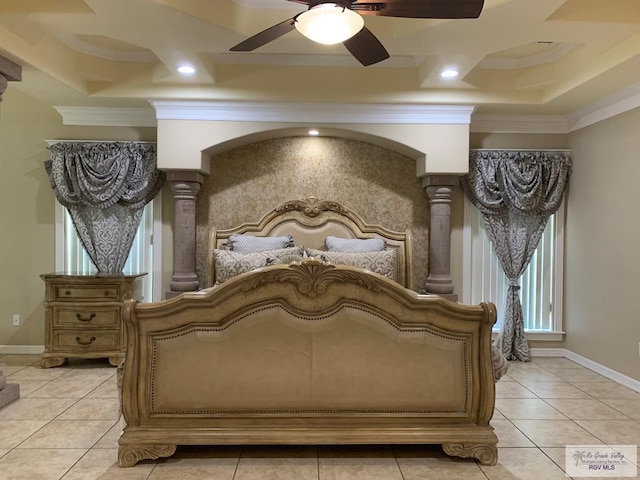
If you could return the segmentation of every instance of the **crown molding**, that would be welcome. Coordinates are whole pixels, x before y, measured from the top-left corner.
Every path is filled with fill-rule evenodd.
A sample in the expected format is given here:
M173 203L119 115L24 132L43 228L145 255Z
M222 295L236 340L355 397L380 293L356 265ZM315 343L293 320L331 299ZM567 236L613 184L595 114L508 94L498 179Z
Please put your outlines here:
M575 131L631 110L640 107L640 82L603 98L598 101L586 106L567 116L570 131Z
M471 133L510 133L567 134L628 111L640 107L640 82L566 115L527 115L473 114L475 106L378 104L285 103L168 101L149 100L155 110L150 108L84 107L55 106L56 111L63 117L63 125L156 127L158 120L260 121L267 122L302 123L425 124L469 124Z
M150 103L155 107L158 120L248 121L256 122L315 123L406 124L469 124L475 107L471 106L380 104L342 104L320 103L271 103L249 102L207 102L150 100Z
M96 107L80 107L54 106L53 108L62 116L64 125L101 126L118 126L141 127L156 127L157 124L154 110L147 108Z

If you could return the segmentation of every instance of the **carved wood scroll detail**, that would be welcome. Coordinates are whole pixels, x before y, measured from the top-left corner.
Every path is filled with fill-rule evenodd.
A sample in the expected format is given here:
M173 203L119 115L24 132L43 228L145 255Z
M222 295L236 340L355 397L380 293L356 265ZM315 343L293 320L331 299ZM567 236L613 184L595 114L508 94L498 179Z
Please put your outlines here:
M348 213L348 209L339 203L334 201L319 200L315 197L309 197L304 200L294 200L286 202L275 209L276 212L295 211L300 211L310 217L316 217L323 211L334 211L343 214Z
M177 445L165 444L157 444L155 445L134 445L120 446L118 453L118 462L121 467L131 467L142 460L149 459L154 460L159 458L172 456L176 450Z
M442 447L445 453L452 456L456 456L464 458L475 458L483 465L487 465L489 466L496 465L498 453L496 445L488 444L442 444Z
M289 264L287 268L261 272L255 279L246 286L245 291L256 288L269 282L290 283L296 285L300 293L312 298L322 294L326 291L328 285L332 283L354 283L374 292L380 292L379 284L367 272L355 269L351 270L347 268L336 269L335 265L326 263L316 258L310 258L300 263L296 262Z

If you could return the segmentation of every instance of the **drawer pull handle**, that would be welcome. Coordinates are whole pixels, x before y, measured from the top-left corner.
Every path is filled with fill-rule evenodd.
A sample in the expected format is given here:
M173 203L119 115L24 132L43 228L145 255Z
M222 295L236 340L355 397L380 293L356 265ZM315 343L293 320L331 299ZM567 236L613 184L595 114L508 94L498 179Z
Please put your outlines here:
M111 292L109 291L105 291L104 294L105 298L106 297L110 296Z
M67 290L65 292L65 296L69 296L71 295L71 291Z
M97 315L94 313L92 313L88 316L90 317L82 317L80 313L76 313L76 317L79 321L84 322L89 322Z
M81 340L80 337L76 337L76 341L79 345L86 346L90 345L92 342L96 340L96 337L92 336L89 340Z

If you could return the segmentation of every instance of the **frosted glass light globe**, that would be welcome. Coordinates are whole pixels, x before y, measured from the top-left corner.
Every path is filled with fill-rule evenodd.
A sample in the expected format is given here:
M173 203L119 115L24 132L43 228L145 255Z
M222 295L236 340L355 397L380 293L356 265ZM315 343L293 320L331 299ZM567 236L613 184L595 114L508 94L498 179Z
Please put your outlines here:
M323 3L315 6L299 15L296 19L295 28L308 38L316 42L329 45L343 42L358 33L364 27L364 21L361 15L351 10L333 3Z

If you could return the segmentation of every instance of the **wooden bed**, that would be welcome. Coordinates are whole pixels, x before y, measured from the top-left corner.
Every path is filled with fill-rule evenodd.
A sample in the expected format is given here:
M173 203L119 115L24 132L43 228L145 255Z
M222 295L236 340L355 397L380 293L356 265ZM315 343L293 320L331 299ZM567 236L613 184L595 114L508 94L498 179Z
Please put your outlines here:
M212 248L222 247L231 234L241 232L258 236L293 232L296 242L321 247L317 240L335 232L358 238L381 236L398 252L398 281L357 267L330 264L316 257L292 263L267 266L236 276L217 286L150 305L128 300L122 310L128 342L121 391L123 413L127 424L119 441L119 464L124 467L133 466L140 460L171 456L178 445L289 444L441 444L447 454L478 459L483 464L491 465L497 462L497 438L489 423L494 411L495 391L491 352L491 330L497 316L491 303L472 306L453 303L436 296L420 295L405 287L411 284L410 235L367 225L341 204L309 199L282 204L256 223L211 234ZM215 284L215 268L211 265L209 281Z
M268 236L272 237L287 234L293 235L295 245L301 245L308 249L325 250L324 240L328 236L332 236L364 239L381 238L385 240L386 248L396 250L396 281L407 288L413 289L413 280L412 239L410 231L396 232L379 225L367 224L355 213L338 202L319 200L313 196L303 200L287 201L266 214L256 223L250 223L226 230L210 229L207 265L207 287L213 286L216 280L214 250L225 248L229 238L236 234L246 234L263 237Z

